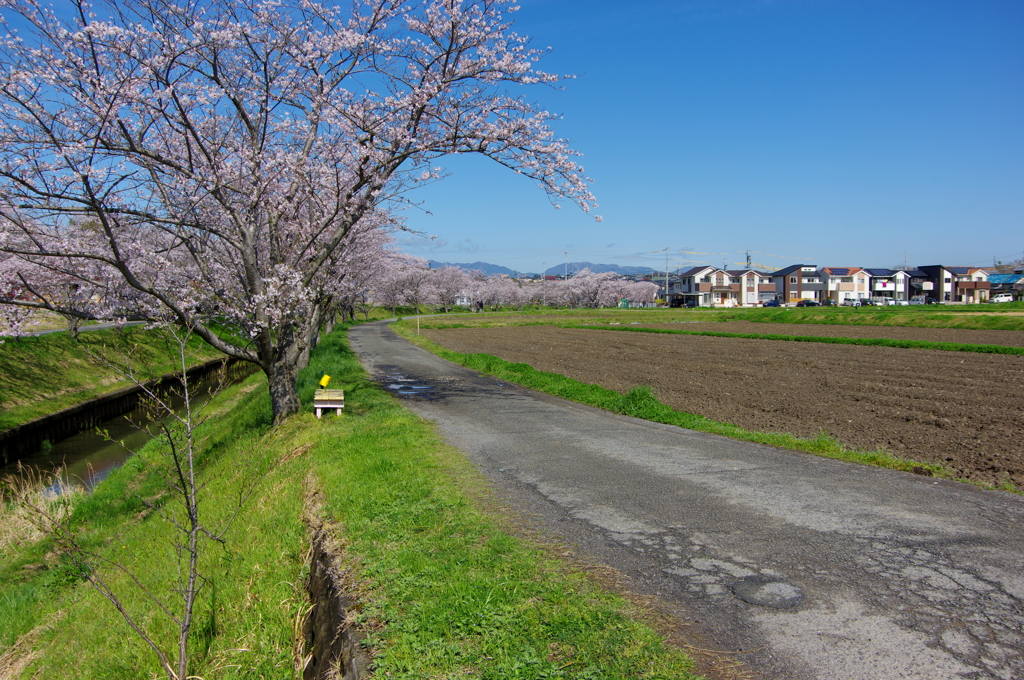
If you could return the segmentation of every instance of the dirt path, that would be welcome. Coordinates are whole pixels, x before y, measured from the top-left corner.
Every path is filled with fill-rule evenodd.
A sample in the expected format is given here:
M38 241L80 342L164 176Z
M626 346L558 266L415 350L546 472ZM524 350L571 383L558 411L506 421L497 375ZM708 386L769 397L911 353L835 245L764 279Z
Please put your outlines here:
M849 446L870 449L880 447L917 460L945 464L964 478L994 483L1009 479L1024 487L1024 357L953 352L693 336L628 333L543 327L511 327L507 328L424 330L423 334L447 348L461 352L483 352L623 392L639 385L651 386L662 401L676 408L757 431L783 431L808 438L824 430ZM948 339L949 330L903 329L933 334L930 339ZM730 323L707 324L723 331ZM786 325L786 333L800 330L796 325ZM1000 331L959 331L963 333L992 333ZM769 324L748 324L763 329Z

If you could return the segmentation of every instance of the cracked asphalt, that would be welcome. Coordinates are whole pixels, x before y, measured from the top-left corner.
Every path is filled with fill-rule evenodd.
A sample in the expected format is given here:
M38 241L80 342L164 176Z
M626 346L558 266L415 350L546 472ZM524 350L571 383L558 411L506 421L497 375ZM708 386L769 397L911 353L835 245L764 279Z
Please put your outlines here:
M743 662L751 677L782 680L1024 678L1024 498L956 483L835 461L611 414L504 383L451 364L402 340L382 322L351 328L350 342L371 374L421 416L434 422L447 441L463 451L515 507L591 561L607 564L624 574L631 589L657 600L698 641Z

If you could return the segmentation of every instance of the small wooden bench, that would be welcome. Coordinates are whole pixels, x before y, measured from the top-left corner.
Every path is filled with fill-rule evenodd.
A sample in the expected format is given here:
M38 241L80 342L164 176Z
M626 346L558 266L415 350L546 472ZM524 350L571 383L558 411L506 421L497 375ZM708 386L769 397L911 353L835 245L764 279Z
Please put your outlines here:
M316 417L320 419L324 409L336 409L336 415L340 416L344 405L344 391L340 389L317 389L314 394L314 405L316 412Z

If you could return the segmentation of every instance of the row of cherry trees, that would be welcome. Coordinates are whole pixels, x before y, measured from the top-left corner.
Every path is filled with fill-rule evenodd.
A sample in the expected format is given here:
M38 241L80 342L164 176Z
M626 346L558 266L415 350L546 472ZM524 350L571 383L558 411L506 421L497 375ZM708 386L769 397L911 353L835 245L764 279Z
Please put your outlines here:
M516 279L502 275L485 276L481 273L448 266L431 270L425 260L396 254L388 259L380 274L367 288L365 305L374 305L394 311L401 306L420 310L426 305L447 313L458 305L481 306L487 309L520 308L530 305L545 305L565 307L605 307L618 305L623 299L633 303L649 303L655 299L659 287L655 283L628 281L613 273L594 273L586 268L567 280L546 280Z
M536 68L542 54L510 28L514 4L501 0L354 0L348 4L309 0L70 0L57 11L39 0L0 0L0 17L6 30L0 41L0 260L5 257L0 304L47 309L77 319L123 318L178 323L228 355L259 365L268 376L275 421L298 410L297 370L324 323L339 309L350 309L375 273L385 236L410 189L443 178L442 157L473 153L532 179L553 201L566 200L587 211L595 204L575 151L551 130L557 115L537 106L529 87L555 85L560 79Z

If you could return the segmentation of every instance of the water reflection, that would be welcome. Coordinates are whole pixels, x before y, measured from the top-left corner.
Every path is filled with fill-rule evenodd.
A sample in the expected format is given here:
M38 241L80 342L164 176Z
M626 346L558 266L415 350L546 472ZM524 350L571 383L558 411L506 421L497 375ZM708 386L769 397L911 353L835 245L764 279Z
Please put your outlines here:
M155 422L147 417L152 412L143 405L126 414L104 421L97 427L84 431L55 443L49 448L21 458L21 467L38 468L46 474L64 467L66 481L90 489L108 477L112 471L123 465L125 461L152 438L147 428L154 429ZM194 411L211 398L211 392L220 384L214 375L192 386L192 407ZM236 384L256 370L247 366L243 369L229 371L228 384ZM184 413L184 400L174 394L168 401L178 414ZM0 477L18 472L18 461L0 467Z

